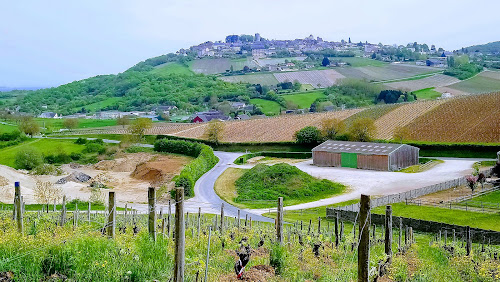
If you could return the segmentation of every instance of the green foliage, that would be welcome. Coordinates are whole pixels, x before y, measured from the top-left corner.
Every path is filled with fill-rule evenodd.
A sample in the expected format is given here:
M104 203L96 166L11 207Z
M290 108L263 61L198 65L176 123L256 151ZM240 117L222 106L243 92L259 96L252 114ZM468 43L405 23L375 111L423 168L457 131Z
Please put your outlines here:
M44 159L45 161L46 162L50 164L63 164L71 162L73 159L72 157L65 152L63 151L60 152L56 154L51 154L45 155Z
M412 93L403 92L399 90L382 90L377 98L377 101L383 101L387 104L389 104L401 102L409 102L413 101L417 99L416 94Z
M75 144L85 145L87 143L87 139L85 138L79 137L75 142Z
M73 275L75 266L75 262L71 252L67 250L62 246L53 246L48 252L47 256L42 260L41 265L41 272L47 276L50 276L56 273L65 275L69 276Z
M288 164L281 163L270 166L259 164L244 173L242 177L237 180L235 184L239 196L235 198L235 202L259 200L275 200L279 197L283 197L285 202L289 200L311 198L320 195L341 193L346 188L342 184L334 183L328 180L320 180L315 178L295 167Z
M350 141L368 142L372 140L375 135L376 131L376 126L375 128L374 120L369 118L360 118L356 120L355 120L349 128L348 133Z
M17 152L15 159L15 165L17 169L25 169L30 170L35 168L43 163L43 157L39 150L29 147L27 147Z
M42 164L32 169L30 173L34 175L60 175L63 173L61 169L51 164Z
M199 75L165 74L146 71L128 71L115 75L108 75L98 76L52 88L32 91L17 102L21 107L22 111L37 113L48 110L65 115L80 111L88 105L95 105L100 102L115 98L114 103L105 105L97 110L140 110L149 109L156 105L170 104L184 110L201 110L206 97L213 95L226 99L234 98L240 96L250 96L251 92L246 85L228 83L211 76ZM41 105L47 105L48 109L43 109Z
M278 243L274 243L271 248L270 253L270 260L269 264L274 268L277 275L279 275L283 272L284 268L286 265L287 252L286 248Z
M475 75L481 71L482 67L479 66L471 63L467 63L461 65L457 67L451 67L444 71L444 74L456 77L461 80L463 80L471 77Z
M193 142L169 140L162 139L156 141L154 145L155 151L162 152L181 154L197 158L183 168L180 174L174 178L177 187L184 187L184 192L186 197L194 197L194 186L197 180L204 174L214 167L218 163L218 158L215 156L211 147L207 145Z
M90 142L86 144L85 147L82 152L85 153L96 153L103 154L107 151L106 150L105 146L96 142Z
M318 143L322 140L321 131L316 127L312 126L308 126L301 129L295 133L295 138L297 143L302 144L314 144Z
M348 108L359 107L366 106L374 104L376 98L382 89L381 89L380 85L375 84L371 84L366 81L354 79L343 79L339 84L329 87L325 89L325 93L327 97L325 101L329 101L333 103L334 106L339 107L343 105Z
M277 152L269 151L261 151L263 152L258 152L254 153L246 154L237 158L234 162L236 164L245 164L247 160L258 156L272 157L279 158L303 159L313 158L312 157L312 152L283 152L275 151Z

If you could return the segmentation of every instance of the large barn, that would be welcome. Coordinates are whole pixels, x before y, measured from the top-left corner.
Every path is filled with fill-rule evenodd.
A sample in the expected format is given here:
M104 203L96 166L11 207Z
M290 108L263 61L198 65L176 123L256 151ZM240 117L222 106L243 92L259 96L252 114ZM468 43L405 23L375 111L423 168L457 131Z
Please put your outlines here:
M384 171L396 171L409 166L416 165L419 163L419 148L404 144L379 143L359 142L355 142L328 140L312 149L313 159L313 164L318 166L337 167L343 167Z

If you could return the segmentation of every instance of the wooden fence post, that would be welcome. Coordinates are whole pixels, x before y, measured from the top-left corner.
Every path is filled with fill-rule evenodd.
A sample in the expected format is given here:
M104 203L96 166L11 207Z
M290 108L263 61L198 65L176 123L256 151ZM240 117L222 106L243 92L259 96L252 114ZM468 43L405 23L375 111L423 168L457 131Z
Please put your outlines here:
M388 205L386 207L385 229L385 252L388 257L389 257L388 262L392 262L392 241L393 237L392 226L392 206Z
M224 230L224 203L222 203L221 206L221 211L220 226L220 233L223 234Z
M184 274L185 252L185 235L184 212L184 187L177 187L176 191L175 230L175 256L174 279L175 282L179 282L184 281Z
M115 192L109 192L108 209L109 213L108 218L108 222L107 233L108 237L114 239L115 237L115 233L116 213L116 203Z
M321 234L321 217L318 217L318 234Z
M63 201L61 211L61 216L60 225L63 226L64 226L64 225L66 221L66 197L64 194L63 199Z
M237 226L239 232L240 229L240 209L238 209L237 214Z
M15 199L14 197L15 206L14 211L15 209L15 216L17 223L18 232L22 235L24 235L23 220L23 213L22 206L21 193L20 182L16 181L18 182L15 182Z
M282 244L283 242L283 197L279 197L278 199L277 216L277 228L276 226L277 234L277 240L279 244Z
M466 255L469 256L470 256L472 247L472 243L471 236L470 226L467 226L466 229Z
M197 228L197 232L198 238L200 234L201 218L201 207L199 207L198 212L198 217Z
M154 187L149 187L148 192L148 206L149 210L148 227L149 233L154 242L155 241L156 241L156 192Z
M360 201L359 224L359 230L360 238L358 248L358 282L369 282L369 254L370 250L369 233L369 229L371 224L370 207L370 196L362 194Z
M335 221L334 229L335 235L335 246L338 247L339 243L339 212L336 212Z
M171 221L171 201L169 198L168 205L168 209L167 226L167 234L168 236L166 237L170 237Z
M87 220L90 224L91 218L91 203L89 200L88 205L87 216Z
M205 280L203 281L207 282L208 280L208 269L209 261L210 251L210 247L211 233L212 229L213 228L209 227L209 232L207 248L206 266L205 267Z

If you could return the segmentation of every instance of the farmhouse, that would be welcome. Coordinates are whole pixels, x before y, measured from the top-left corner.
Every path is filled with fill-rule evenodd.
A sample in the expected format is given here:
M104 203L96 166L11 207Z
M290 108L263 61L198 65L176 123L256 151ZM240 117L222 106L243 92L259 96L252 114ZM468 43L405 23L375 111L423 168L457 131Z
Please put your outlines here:
M215 111L210 111L208 112L199 112L192 116L191 119L192 123L208 122L215 119L215 120L219 120L223 121L228 120L231 118L221 113L223 112Z
M339 141L329 140L312 149L313 157L313 164L319 166L344 167L364 169L384 171L395 171L410 166L419 164L419 148L403 144L377 143Z

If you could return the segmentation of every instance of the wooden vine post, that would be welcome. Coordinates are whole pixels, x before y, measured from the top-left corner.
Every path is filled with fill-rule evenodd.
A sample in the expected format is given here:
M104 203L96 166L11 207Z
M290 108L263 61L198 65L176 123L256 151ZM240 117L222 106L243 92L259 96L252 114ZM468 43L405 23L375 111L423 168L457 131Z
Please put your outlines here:
M389 205L387 205L386 208L385 229L385 252L388 257L388 262L391 263L392 261L392 242L393 238L392 225L392 207Z
M107 233L108 237L114 239L115 237L115 233L116 213L116 203L115 192L109 192L108 207L108 220Z
M184 212L184 187L177 187L176 190L175 213L175 255L174 278L174 282L179 282L184 281L184 274L185 252L185 235Z
M64 226L64 225L66 221L66 197L64 194L63 199L63 201L61 211L61 216L60 225L63 226Z
M283 197L279 197L278 199L277 218L277 224L276 228L277 234L277 240L279 244L282 244L283 242Z
M23 213L22 206L21 193L20 182L15 182L15 196L14 200L15 204L14 210L15 218L17 222L17 226L18 232L24 235L23 220Z
M156 192L154 187L149 187L148 192L148 206L149 210L148 227L149 232L150 236L153 240L154 241L156 241Z
M370 241L370 235L369 231L371 223L370 208L370 196L362 194L360 202L359 221L359 232L360 238L358 248L358 282L369 282L369 263Z

